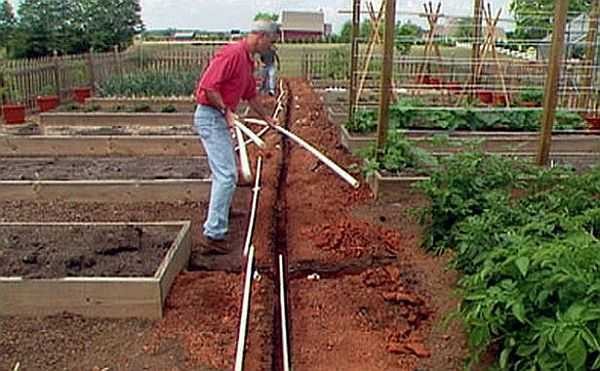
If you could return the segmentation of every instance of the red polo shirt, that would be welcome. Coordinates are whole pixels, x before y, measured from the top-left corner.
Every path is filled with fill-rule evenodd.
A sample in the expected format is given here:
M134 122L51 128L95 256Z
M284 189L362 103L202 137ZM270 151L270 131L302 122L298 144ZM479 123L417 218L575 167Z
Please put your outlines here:
M256 83L253 75L254 67L254 61L250 54L247 43L244 39L239 42L225 46L218 51L210 62L198 83L195 94L197 103L204 105L212 105L206 95L206 90L213 90L220 93L226 106L234 112L241 99L250 100L256 96Z

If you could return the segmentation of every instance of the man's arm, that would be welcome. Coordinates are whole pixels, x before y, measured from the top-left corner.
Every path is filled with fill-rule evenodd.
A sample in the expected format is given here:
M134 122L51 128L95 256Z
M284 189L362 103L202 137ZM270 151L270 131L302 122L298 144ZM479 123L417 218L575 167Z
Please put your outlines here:
M247 101L249 105L255 112L257 112L262 119L271 125L276 125L278 124L277 120L272 118L270 114L267 113L265 109L258 101L256 97L255 97Z
M216 108L222 112L229 126L233 126L233 114L225 104L220 93L216 90L209 89L205 89L206 96L212 106Z

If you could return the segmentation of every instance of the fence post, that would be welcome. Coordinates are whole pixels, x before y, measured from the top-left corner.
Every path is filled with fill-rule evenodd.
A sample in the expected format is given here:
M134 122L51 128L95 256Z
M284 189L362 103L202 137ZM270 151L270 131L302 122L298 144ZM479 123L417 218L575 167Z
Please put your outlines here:
M114 51L114 57L115 63L117 67L117 72L121 77L123 74L123 68L121 60L121 58L118 45L114 45L113 49Z
M89 85L92 89L93 91L96 82L95 75L94 61L93 54L93 48L90 48L90 49L87 55L87 61L89 73Z
M53 50L53 70L55 85L55 89L56 95L60 98L58 99L62 99L61 92L62 94L61 89L60 68L58 54L57 50Z

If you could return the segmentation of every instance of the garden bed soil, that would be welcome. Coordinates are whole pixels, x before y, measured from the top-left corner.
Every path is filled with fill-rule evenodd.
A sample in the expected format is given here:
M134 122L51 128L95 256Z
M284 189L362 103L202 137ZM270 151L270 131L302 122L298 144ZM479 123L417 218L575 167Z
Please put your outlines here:
M191 125L169 126L155 127L133 126L131 127L118 125L109 127L105 126L97 127L69 125L70 126L54 126L44 128L44 135L65 136L71 136L75 135L84 136L98 136L102 135L125 136L133 136L162 135L166 136L197 135L194 129Z
M0 180L104 180L109 179L113 180L136 179L152 180L161 179L206 179L211 175L206 158L202 157L183 158L173 157L106 157L102 158L92 157L70 157L42 158L34 157L10 158L0 158Z
M153 277L164 258L166 253L171 247L179 232L178 228L151 226L132 226L72 225L68 226L46 225L26 226L0 225L0 277L49 278L78 277Z
M176 279L166 303L166 317L157 322L143 321L134 319L122 320L92 319L66 314L44 318L27 318L0 317L0 370L12 370L18 361L22 370L54 370L73 369L74 365L80 370L120 370L133 371L146 370L211 371L227 369L232 361L231 355L234 350L240 294L239 274L206 273L183 273Z

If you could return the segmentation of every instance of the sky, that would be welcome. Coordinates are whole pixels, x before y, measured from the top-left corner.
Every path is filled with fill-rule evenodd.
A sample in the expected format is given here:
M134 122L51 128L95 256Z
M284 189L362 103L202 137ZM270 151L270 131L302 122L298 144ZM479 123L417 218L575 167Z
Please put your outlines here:
M352 0L140 0L142 8L142 17L147 29L180 28L187 28L214 31L228 31L232 29L247 30L250 26L252 19L257 12L270 12L280 14L281 10L323 11L325 15L325 23L332 23L334 32L338 32L344 22L351 19L351 14L339 14L339 10L351 10ZM442 0L442 12L451 15L471 15L473 11L473 0ZM423 8L423 0L396 0L397 11L422 12ZM503 15L508 17L508 5L511 0L489 0L494 14L499 7L503 7ZM397 21L406 21L408 17L399 15ZM374 0L377 9L382 0ZM416 18L412 17L413 23L421 24ZM508 24L500 25L501 27L510 28ZM431 0L435 7L438 0ZM366 14L361 17L367 18Z

